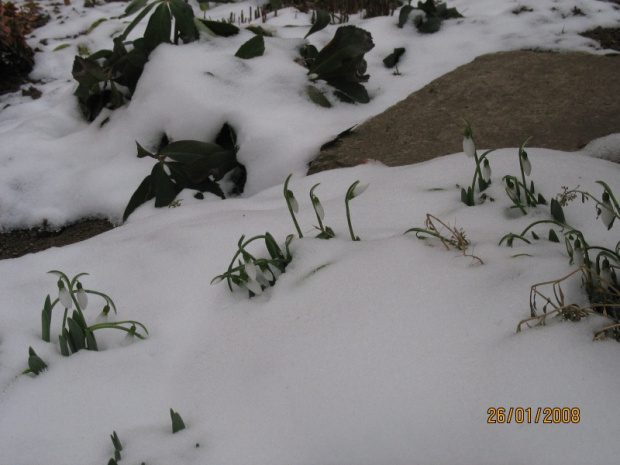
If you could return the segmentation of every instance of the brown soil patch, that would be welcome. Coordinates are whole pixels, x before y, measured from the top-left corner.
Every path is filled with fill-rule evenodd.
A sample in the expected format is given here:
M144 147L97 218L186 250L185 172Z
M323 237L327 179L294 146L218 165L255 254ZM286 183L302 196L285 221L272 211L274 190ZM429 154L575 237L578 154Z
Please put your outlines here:
M531 135L530 146L572 151L577 150L593 139L620 132L620 55L599 56L582 53L544 53L529 51L515 51L482 56L429 84L379 115L365 122L338 143L321 152L310 165L309 174L324 170L357 165L368 159L376 159L390 166L406 165L461 151L463 124L460 117L466 117L472 125L477 146L483 148L517 147Z

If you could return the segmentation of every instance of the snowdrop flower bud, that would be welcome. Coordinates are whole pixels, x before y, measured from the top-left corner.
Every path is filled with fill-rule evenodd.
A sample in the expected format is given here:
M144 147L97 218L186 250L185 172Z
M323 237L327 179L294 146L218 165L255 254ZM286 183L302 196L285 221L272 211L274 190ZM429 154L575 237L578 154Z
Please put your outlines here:
M469 158L473 158L475 155L476 151L474 142L471 136L471 133L466 132L463 141L463 150L465 153Z
M602 221L608 230L612 227L615 216L608 192L604 192L602 197L603 203L598 205L597 209Z
M266 265L265 267L261 269L262 273L266 280L270 282L274 280L274 277L272 273Z
M101 313L97 316L96 321L97 324L104 323L108 321L108 315L110 310L110 306L106 305L103 309Z
M522 152L521 156L523 169L526 176L529 176L531 172L532 167L528 157L527 152L523 151Z
M492 173L490 165L488 160L485 158L484 160L482 172L482 177L485 182L489 183L491 176Z
M579 267L583 265L584 263L584 252L582 248L581 243L579 239L576 239L574 243L573 260L575 265Z
M67 309L71 309L73 304L73 303L70 292L67 290L62 280L58 280L59 296L59 300L62 305Z
M77 289L76 298L79 305L82 310L86 310L88 303L88 296L86 292L84 290L80 282L77 282Z
M221 276L216 276L211 282L210 284L213 285L217 284L223 280L224 278Z
M368 188L369 184L367 183L358 183L354 189L352 193L352 198L354 198L360 195Z
M250 280L254 281L257 277L257 271L255 266L251 261L247 261L245 264L244 269Z
M298 213L299 209L298 203L292 191L289 190L287 193L288 197L289 203L294 213Z
M600 275L601 281L601 285L604 287L608 287L606 286L612 285L612 278L610 264L608 260L609 259L604 259L603 263L602 264Z

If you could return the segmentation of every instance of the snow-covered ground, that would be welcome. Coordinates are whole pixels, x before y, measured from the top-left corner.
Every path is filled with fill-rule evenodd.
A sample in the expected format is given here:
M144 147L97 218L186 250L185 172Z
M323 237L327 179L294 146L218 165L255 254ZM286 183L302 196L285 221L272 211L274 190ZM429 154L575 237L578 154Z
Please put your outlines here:
M79 43L93 51L111 46L111 36L125 29L118 17L125 5L113 3L85 10L80 4L61 6L49 24L33 33L31 44L40 48L32 76L44 95L36 101L17 93L0 97L0 228L9 229L48 222L58 226L82 217L104 216L118 223L130 196L153 165L152 159L137 159L134 141L153 149L163 132L173 139L211 140L225 121L238 130L239 158L249 172L242 198L197 200L182 191L180 208L155 209L151 201L136 211L123 226L85 242L0 262L0 462L15 465L107 463L114 451L109 436L115 430L123 444L122 463L171 464L548 464L617 463L620 420L613 405L617 389L618 343L592 341L592 335L609 321L595 316L578 323L549 320L548 326L514 333L518 322L530 315L529 296L532 284L562 277L571 271L565 246L544 240L499 247L499 238L549 216L548 207L531 208L526 217L513 208L501 184L504 174L519 175L517 148L502 148L489 156L493 170L490 200L471 208L460 202L459 187L470 185L475 163L461 152L410 167L388 168L376 163L304 177L306 165L322 144L346 128L378 113L440 76L484 53L525 48L606 53L577 33L598 26L619 26L618 5L598 0L553 1L455 0L447 3L466 17L444 22L438 34L420 35L413 26L398 29L396 16L350 21L372 33L376 47L367 54L371 103L351 106L333 99L332 109L319 108L305 97L306 70L293 61L311 22L309 16L288 8L261 25L275 32L262 57L242 61L233 54L252 34L246 30L231 38L208 38L183 46L160 46L151 56L131 103L88 124L79 117L70 68ZM40 314L46 294L56 295L56 277L45 272L55 269L72 276L82 271L84 287L106 293L116 301L120 319L135 319L148 326L149 339L132 343L112 330L97 331L100 352L81 351L65 359L56 344L62 313L55 307L51 343L40 340ZM275 285L256 298L209 281L226 270L240 237L270 232L280 243L295 230L282 195L282 182L293 172L289 186L300 203L299 221L305 237L292 242L293 261ZM619 136L611 136L577 153L528 148L536 188L549 200L566 186L601 195L600 179L620 194L619 165L593 156L618 152ZM427 212L465 231L477 260L403 232L423 225ZM595 203L574 201L565 208L567 222L584 233L590 243L612 248L618 243L618 223L609 232L596 217ZM316 221L307 192L317 183L326 223L336 231L333 240L314 239ZM531 423L489 424L489 408L531 408ZM361 241L350 241L343 196L356 179L369 184L367 191L350 202L353 226ZM570 424L545 424L535 413L545 408L573 408ZM30 346L50 367L39 376L23 375ZM382 65L383 58L398 46L407 48L396 77ZM215 7L207 13L214 19L258 5L253 1ZM562 286L568 302L586 303L577 276ZM331 39L337 26L332 25L307 39L320 48ZM188 429L172 435L169 408L181 413ZM102 306L93 295L85 317L94 323ZM87 35L78 34L102 17L109 18ZM251 251L266 257L259 245ZM544 239L548 228L536 230Z

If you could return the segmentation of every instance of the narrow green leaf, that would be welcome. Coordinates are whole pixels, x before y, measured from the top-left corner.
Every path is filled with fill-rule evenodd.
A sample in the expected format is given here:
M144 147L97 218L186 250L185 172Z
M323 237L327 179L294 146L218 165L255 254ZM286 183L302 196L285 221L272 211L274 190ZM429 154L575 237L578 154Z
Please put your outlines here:
M310 35L323 29L330 23L331 19L330 14L326 11L322 9L318 9L316 13L316 21L308 32L304 37L305 39Z
M539 236L533 231L531 231L532 236L535 240L539 240Z
M123 217L123 221L124 223L127 219L135 209L144 203L154 197L153 190L153 186L152 179L151 175L147 175L132 196L129 201L124 212Z
M243 44L238 50L234 56L244 59L249 59L263 55L265 50L265 45L263 36L259 35L256 35Z
M562 223L566 224L566 220L564 214L563 209L560 203L555 198L551 200L550 205L550 212L553 219L561 223Z
M309 84L306 88L306 92L311 101L316 104L322 107L327 108L333 107L329 101L325 96L322 91L317 88L318 87Z
M122 35L115 39L115 43L121 43L125 41L127 37L130 33L135 27L157 4L161 4L163 0L156 0L149 4L141 10L139 14L134 19L125 30ZM139 9L134 10L131 14ZM127 9L125 14L127 16Z
M115 449L121 451L123 450L123 448L119 438L116 432L117 431L113 431L113 434L111 435L110 436Z
M71 44L69 43L63 43L54 48L53 51L58 51L62 50L71 46Z
M78 323L72 318L68 318L67 323L69 330L70 342L72 346L74 352L78 351L85 348L85 338L84 333L82 329Z
M87 35L91 32L103 22L107 21L107 18L101 18L97 20L87 29L87 30L85 34Z
M232 36L238 34L240 29L232 24L222 22L203 19L198 19L199 22L205 26L216 35L224 37Z
M70 352L67 340L63 335L59 335L59 343L61 354L61 355L65 356L69 356ZM63 330L63 334L66 333L66 330Z
M44 307L42 311L42 340L46 342L51 342L51 334L50 336L51 328L52 308L51 301L49 293L45 300Z
M554 229L550 229L549 231L549 235L548 237L549 241L557 243L561 242L560 241Z
M126 8L123 16L130 16L132 15L147 5L148 0L133 0Z
M159 155L164 155L172 160L187 164L199 160L206 159L210 156L223 151L223 149L219 144L198 141L194 140L182 140L180 141L172 142L160 150Z
M186 428L185 424L184 424L183 420L178 412L174 412L173 409L170 409L170 413L172 424L172 432L173 434Z

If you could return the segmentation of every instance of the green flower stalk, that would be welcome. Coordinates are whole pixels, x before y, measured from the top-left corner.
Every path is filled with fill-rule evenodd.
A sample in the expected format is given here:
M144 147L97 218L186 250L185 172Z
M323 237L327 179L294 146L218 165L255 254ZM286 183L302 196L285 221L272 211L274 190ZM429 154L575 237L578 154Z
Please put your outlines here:
M318 223L318 228L321 232L317 236L317 238L328 239L336 236L333 231L330 227L323 225L324 213L324 209L318 197L314 194L314 190L321 184L319 183L312 187L309 194L312 204Z
M491 175L491 168L489 162L486 157L495 150L487 150L482 156L478 157L473 138L473 133L470 124L467 119L461 118L465 124L465 128L463 134L463 150L469 158L474 158L476 165L471 187L466 190L462 187L461 192L461 201L468 206L475 206L475 188L477 182L480 193L486 190L490 183Z
M359 179L351 185L347 191L345 198L345 203L347 220L350 234L352 241L360 241L360 238L354 234L351 220L349 202L354 198L360 195L367 189L368 185L367 183L360 184Z
M292 172L287 178L284 184L283 193L290 213L299 237L300 238L304 238L300 228L295 216L299 209L297 201L292 191L288 189L288 185L289 181L292 176Z

